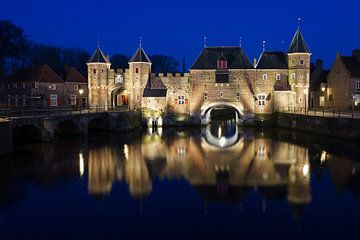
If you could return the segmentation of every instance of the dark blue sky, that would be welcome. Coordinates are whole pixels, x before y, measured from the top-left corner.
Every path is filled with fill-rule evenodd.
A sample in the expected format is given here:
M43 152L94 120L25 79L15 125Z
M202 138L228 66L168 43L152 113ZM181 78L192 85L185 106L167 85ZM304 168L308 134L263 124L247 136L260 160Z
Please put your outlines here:
M313 54L312 59L323 58L327 66L331 64L338 50L345 55L350 55L352 49L360 47L360 34L358 10L360 6L359 0L330 0L326 1L314 0L291 1L287 0L224 0L218 1L184 0L180 1L170 0L155 0L151 1L139 0L105 0L99 1L89 0L85 1L69 0L56 1L42 0L14 0L8 1L2 0L0 4L0 19L8 19L24 29L30 39L38 42L66 47L80 47L92 52L96 46L98 36L102 48L107 54L122 53L132 55L138 46L139 36L143 36L143 45L148 54L160 53L173 56L181 61L183 49L187 52L187 66L191 65L203 47L203 36L207 36L209 46L214 45L238 45L240 36L242 36L243 47L251 61L260 55L262 47L262 41L266 40L267 50L287 50L293 35L297 27L297 18L302 17L301 30Z

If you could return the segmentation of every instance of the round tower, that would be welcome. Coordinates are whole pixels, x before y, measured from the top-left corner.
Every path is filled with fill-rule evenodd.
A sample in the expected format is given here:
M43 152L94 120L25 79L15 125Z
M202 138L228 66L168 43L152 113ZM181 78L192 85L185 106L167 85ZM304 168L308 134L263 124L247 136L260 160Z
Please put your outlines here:
M300 28L298 28L294 36L288 51L289 80L290 85L292 90L296 93L296 98L295 107L305 110L308 109L309 90L310 80L310 61L311 53L301 33Z
M111 64L108 58L104 54L98 46L92 56L87 62L88 70L88 77L89 99L89 106L94 107L102 106L106 108L108 106L109 98L107 89L108 87L108 75Z
M141 109L142 105L142 97L144 89L149 79L151 71L151 66L152 64L150 60L143 49L140 44L140 46L132 57L129 62L129 74L130 82L128 87L127 85L127 89L131 89L130 101L129 104L131 109Z

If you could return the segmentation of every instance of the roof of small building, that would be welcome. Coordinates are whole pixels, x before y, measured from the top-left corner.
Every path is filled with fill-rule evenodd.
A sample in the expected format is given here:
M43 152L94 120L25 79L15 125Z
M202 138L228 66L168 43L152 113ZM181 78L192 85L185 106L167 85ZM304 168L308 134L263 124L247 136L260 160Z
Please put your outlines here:
M295 34L293 38L289 48L288 53L310 53L310 51L302 34L299 28L298 29Z
M27 81L32 82L42 82L59 83L63 83L64 81L58 74L47 65L45 64L41 64L43 65L35 65L31 67L20 69L14 73L7 77L6 81L13 82L23 82Z
M135 53L132 57L129 62L131 63L132 62L146 62L151 63L151 62L149 58L146 54L142 47L139 47Z
M53 70L66 82L86 83L87 83L87 79L76 69L70 66L66 66L68 65L65 66L61 68L55 69Z
M100 48L101 47L97 47L90 59L89 59L87 63L110 63L109 59L106 57Z
M360 60L357 58L353 56L342 56L342 59L350 73L351 77L360 77Z
M323 70L316 79L314 79L310 86L311 91L312 90L316 90L320 88L321 83L327 83L327 79L328 75L330 72L330 70Z
M166 97L167 95L167 89L165 85L161 79L159 78L149 78L149 79L143 93L143 97Z
M241 47L227 47L223 46L221 47L207 47L203 49L201 53L192 66L191 69L217 69L217 60L221 58L223 54L227 61L227 69L253 69L253 66L244 52Z
M288 62L286 54L283 52L277 51L279 52L263 52L257 64L256 68L259 69L288 69Z

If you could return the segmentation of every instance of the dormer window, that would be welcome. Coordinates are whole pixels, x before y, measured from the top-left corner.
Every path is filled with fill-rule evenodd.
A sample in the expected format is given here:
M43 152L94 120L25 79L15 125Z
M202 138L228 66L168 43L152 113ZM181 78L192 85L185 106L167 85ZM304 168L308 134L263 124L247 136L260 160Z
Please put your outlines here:
M220 55L222 56L217 60L217 68L220 69L227 69L227 60L224 55Z

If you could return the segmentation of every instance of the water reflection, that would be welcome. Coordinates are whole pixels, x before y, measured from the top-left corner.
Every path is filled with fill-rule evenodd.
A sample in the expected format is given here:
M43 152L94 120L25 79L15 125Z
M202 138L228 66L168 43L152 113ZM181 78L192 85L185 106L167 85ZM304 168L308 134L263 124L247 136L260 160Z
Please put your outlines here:
M130 195L135 199L143 199L152 194L154 179L184 179L195 189L204 202L229 203L242 203L254 190L263 197L262 208L265 212L267 199L284 199L300 214L306 205L312 201L312 195L310 181L312 177L319 178L323 173L324 169L328 169L336 188L340 191L350 189L354 194L358 194L360 189L359 179L360 165L352 156L357 156L359 148L350 148L349 144L339 152L335 151L340 143L315 139L310 140L306 135L296 135L294 139L294 133L283 131L272 132L240 129L231 122L215 123L206 128L197 130L171 129L172 130L152 129L143 134L135 136L113 135L106 134L87 139L70 139L52 144L46 144L22 149L8 161L3 161L0 170L0 204L12 204L23 197L24 186L30 180L41 185L49 185L63 180L72 181L79 179L86 180L87 191L90 196L101 197L110 197L115 183L126 183Z

